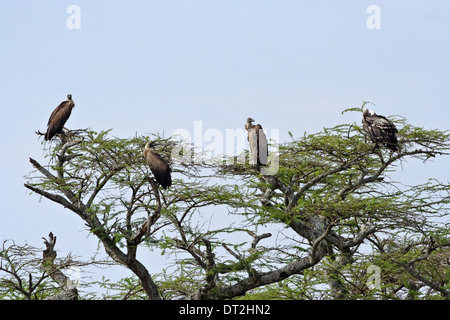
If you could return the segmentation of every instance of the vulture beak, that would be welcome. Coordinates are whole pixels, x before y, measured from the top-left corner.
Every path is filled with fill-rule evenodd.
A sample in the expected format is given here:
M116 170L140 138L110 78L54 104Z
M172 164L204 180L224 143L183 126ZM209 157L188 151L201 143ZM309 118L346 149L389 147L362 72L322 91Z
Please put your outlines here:
M145 146L145 149L149 149L154 147L156 145L155 142L147 142Z

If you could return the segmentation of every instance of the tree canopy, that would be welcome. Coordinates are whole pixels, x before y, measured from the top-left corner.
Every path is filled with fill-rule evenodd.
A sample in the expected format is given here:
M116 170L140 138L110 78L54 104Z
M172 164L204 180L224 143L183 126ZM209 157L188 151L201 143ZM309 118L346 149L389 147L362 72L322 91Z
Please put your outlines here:
M58 204L77 215L85 222L87 232L95 234L110 259L132 271L135 276L113 284L107 281L103 285L118 293L106 298L149 299L236 299L241 297L263 299L441 299L450 297L448 219L450 185L447 181L429 180L417 185L406 186L389 178L405 159L420 159L424 165L432 165L431 159L449 154L450 135L448 131L425 129L410 124L400 116L389 117L398 128L399 152L375 146L365 135L360 125L361 107L344 110L354 114L357 121L350 124L340 124L313 134L305 134L278 145L276 155L278 170L275 174L264 175L259 167L246 163L237 163L228 158L218 157L210 161L192 161L196 154L176 140L155 135L151 136L139 135L129 138L114 138L109 131L77 130L61 135L55 144L45 145L48 164L29 158L34 170L27 175L25 186L30 191ZM173 185L165 191L156 183L142 154L144 146L149 141L155 142L155 149L171 163L173 174ZM158 250L163 255L177 253L173 266L153 275L137 256L137 251ZM0 272L14 274L8 261L10 254L5 246L0 257L2 261ZM221 225L214 223L217 217L210 214L214 209L224 213L220 217ZM19 293L1 292L4 296L17 297ZM22 293L25 298L40 298L35 295ZM15 283L20 276L2 281ZM56 293L54 284L49 295Z

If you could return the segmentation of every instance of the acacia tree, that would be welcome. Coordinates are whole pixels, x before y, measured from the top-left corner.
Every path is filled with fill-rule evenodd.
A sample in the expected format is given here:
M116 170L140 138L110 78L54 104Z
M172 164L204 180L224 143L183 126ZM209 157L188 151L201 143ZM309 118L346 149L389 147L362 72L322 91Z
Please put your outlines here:
M374 146L356 123L339 125L314 134L308 134L279 146L279 171L273 175L262 175L258 168L248 164L230 163L229 158L206 162L195 161L185 155L197 156L186 147L180 149L177 141L159 137L137 136L126 139L111 137L109 131L98 132L83 130L60 136L59 142L47 148L48 166L29 158L35 170L28 175L25 187L37 194L56 203L78 215L85 223L88 231L98 237L106 253L116 262L132 271L136 276L110 286L133 298L164 299L224 299L240 297L320 299L385 298L449 298L449 247L447 221L450 186L445 182L430 180L422 184L408 187L392 181L389 176L404 159L415 158L427 163L434 157L445 155L449 148L450 134L446 131L428 130L410 125L402 118L392 119L399 128L400 151L394 153ZM142 153L143 147L150 139L157 143L157 152L172 160L173 182L171 189L162 190L153 179ZM164 254L177 253L174 265L153 276L137 256L138 249L144 253L148 249L159 250ZM206 213L220 208L230 222L224 226L212 226L213 218ZM174 162L179 150L183 153L184 162ZM360 108L345 110L362 112ZM121 287L125 282L130 288Z

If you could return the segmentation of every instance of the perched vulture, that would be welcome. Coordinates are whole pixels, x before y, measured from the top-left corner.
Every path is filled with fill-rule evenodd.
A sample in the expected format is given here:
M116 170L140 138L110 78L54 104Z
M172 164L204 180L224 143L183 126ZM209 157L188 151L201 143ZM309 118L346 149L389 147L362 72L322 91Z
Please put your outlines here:
M265 134L260 124L252 125L255 120L249 117L245 125L245 128L248 132L248 139L251 151L252 157L252 164L263 165L267 165L268 161L268 142Z
M171 169L169 165L160 155L155 152L153 148L154 144L149 142L145 146L144 155L155 178L158 183L165 189L171 186L172 182L171 175Z
M70 116L71 112L75 105L72 99L72 94L67 94L67 100L60 103L58 107L56 107L49 118L47 131L44 137L45 141L51 140L55 135L62 132L64 125Z
M373 142L377 144L381 144L389 149L393 151L398 151L398 143L396 135L398 131L395 125L385 117L377 114L373 110L364 109L363 112L363 121L362 119L363 128Z

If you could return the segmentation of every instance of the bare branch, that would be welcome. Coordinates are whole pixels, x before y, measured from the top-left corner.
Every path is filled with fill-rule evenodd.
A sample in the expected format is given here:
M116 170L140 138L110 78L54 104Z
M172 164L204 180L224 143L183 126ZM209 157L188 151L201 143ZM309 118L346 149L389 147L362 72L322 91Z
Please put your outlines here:
M218 279L218 275L217 272L213 272L212 270L216 267L215 259L214 258L215 256L212 251L211 243L208 239L204 238L202 238L202 240L205 244L206 248L206 265L205 263L206 271L206 285L200 290L201 294L203 294L210 291L211 290L216 287Z
M76 140L70 140L64 143L59 152L57 156L58 162L57 160L57 165L58 179L61 180L63 179L63 175L64 171L63 168L64 162L74 158L75 157L82 155L83 154L77 154L66 156L65 155L66 152L69 148L82 142L84 139L82 136L80 139Z
M358 245L362 243L366 238L377 230L376 226L372 225L363 225L360 232L353 239L344 241L340 247L341 250L346 251L350 248Z
M52 174L35 160L31 158L29 158L30 161L36 169L46 176L49 180L55 183L60 187L59 190L66 195L67 198L71 201L73 205L77 204L78 212L73 210L72 211L79 213L84 210L84 206L73 192L69 190L69 187L65 184L63 180L59 179ZM39 189L36 188L30 188L30 185L25 184L26 187L38 193L40 192L35 191ZM46 197L53 201L52 198L56 198L61 199L62 197L58 196L56 197ZM48 195L50 194L42 190L39 191L43 191L40 194L45 196L44 193ZM62 203L58 201L57 202ZM70 206L65 206L68 207Z
M311 247L310 254L309 259L310 257L310 263L313 264L317 263L318 262L317 249L318 247L321 243L328 235L331 231L334 225L334 223L330 223L327 227L325 231L322 235L315 239L312 246Z
M28 184L24 184L25 187L38 194L50 200L60 204L66 208L67 208L81 216L83 216L83 210L82 210L77 206L71 203L65 198L59 195L52 194L42 190L34 187Z
M251 235L253 238L253 240L251 244L251 249L256 249L256 246L259 242L261 240L272 236L272 234L270 233L265 233L261 235L257 235L254 233L250 231L247 231L247 233Z
M57 255L56 251L54 249L56 242L56 237L50 232L49 237L49 241L43 237L46 248L43 252L43 261L42 265L46 271L54 281L58 283L63 292L49 299L53 300L78 300L78 291L76 287L70 278L65 275L58 267L54 265L54 261Z
M222 243L222 247L228 252L235 258L238 260L241 260L242 258L241 256L232 250L224 243Z

